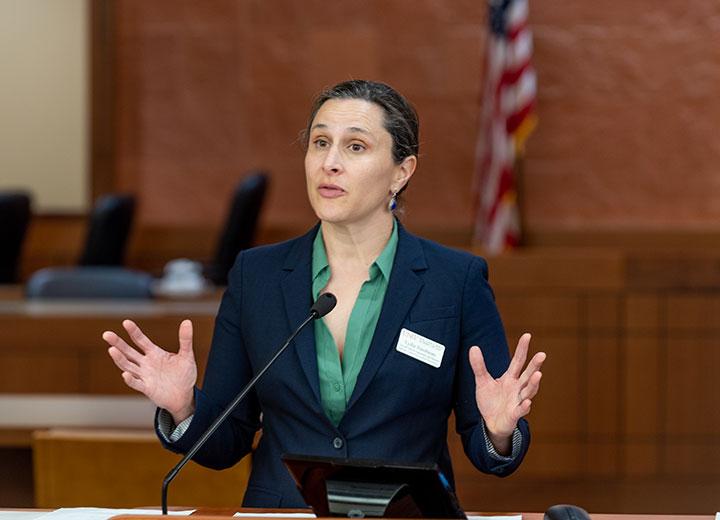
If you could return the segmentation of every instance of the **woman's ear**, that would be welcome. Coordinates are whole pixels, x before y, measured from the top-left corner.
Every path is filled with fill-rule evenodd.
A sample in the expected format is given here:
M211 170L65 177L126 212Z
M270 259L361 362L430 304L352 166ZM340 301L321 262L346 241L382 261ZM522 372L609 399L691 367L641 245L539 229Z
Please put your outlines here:
M393 191L398 192L406 185L414 173L417 165L417 157L414 155L410 155L403 160L396 168L395 173L395 177L393 185Z

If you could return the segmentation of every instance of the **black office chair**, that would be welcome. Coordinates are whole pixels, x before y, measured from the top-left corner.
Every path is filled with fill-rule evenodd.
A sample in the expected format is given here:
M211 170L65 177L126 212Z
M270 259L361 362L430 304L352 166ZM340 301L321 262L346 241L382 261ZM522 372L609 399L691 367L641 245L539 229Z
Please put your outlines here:
M82 266L123 266L127 245L135 210L135 198L131 195L109 194L101 197L97 200L89 218L87 233L83 251L77 263Z
M228 273L232 267L237 255L241 250L249 248L253 245L260 213L263 204L269 181L267 173L258 171L251 174L243 179L236 189L233 197L230 212L226 220L224 229L220 237L214 259L205 271L206 276L212 280L216 285L226 285Z
M19 263L23 244L31 216L31 198L29 194L22 192L1 192L0 197L0 283L18 283Z
M41 269L33 274L26 285L26 297L34 299L85 299L92 298L115 299L148 299L152 297L152 277L146 273L117 267L91 266L89 267L62 267Z

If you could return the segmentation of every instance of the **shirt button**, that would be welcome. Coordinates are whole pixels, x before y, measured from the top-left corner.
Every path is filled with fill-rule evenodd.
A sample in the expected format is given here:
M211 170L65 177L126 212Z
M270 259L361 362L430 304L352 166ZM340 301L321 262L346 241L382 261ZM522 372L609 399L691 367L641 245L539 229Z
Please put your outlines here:
M341 386L338 382L334 382L333 387L336 392L340 392L341 388Z
M336 449L341 449L343 446L343 441L340 437L336 437L333 441L333 447Z

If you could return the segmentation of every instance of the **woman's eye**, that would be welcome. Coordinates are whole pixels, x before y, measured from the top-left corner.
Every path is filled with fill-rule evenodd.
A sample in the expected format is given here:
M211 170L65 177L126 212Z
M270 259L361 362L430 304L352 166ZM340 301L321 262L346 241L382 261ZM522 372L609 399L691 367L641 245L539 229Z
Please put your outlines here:
M319 138L319 139L314 140L314 145L318 148L325 148L329 143L324 139Z
M365 146L361 145L363 144L356 143L352 143L350 146L351 151L356 152L360 152L364 150L365 150Z

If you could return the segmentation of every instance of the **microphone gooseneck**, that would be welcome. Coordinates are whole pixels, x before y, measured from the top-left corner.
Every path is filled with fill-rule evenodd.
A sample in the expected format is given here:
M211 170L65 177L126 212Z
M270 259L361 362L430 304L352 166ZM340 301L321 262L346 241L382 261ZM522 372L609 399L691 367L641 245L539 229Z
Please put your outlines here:
M167 493L168 487L180 471L205 443L245 397L275 361L285 350L296 336L307 324L328 314L335 306L337 302L336 297L330 293L322 293L312 306L309 315L297 328L268 362L248 383L226 408L213 422L203 434L177 464L168 472L163 481L161 495L162 514L167 516Z

